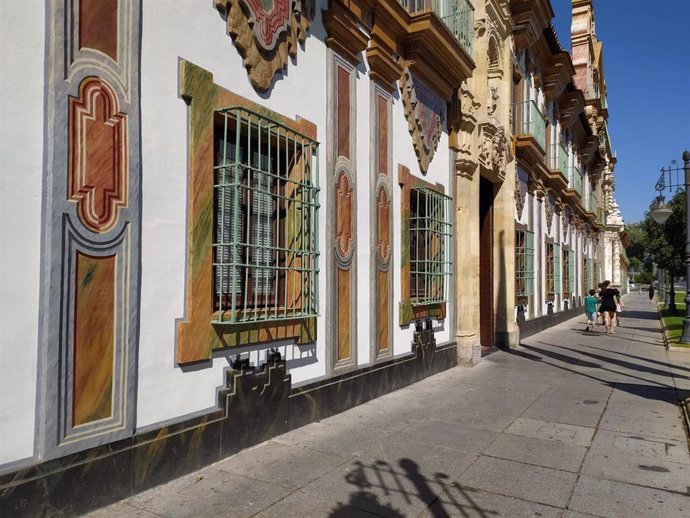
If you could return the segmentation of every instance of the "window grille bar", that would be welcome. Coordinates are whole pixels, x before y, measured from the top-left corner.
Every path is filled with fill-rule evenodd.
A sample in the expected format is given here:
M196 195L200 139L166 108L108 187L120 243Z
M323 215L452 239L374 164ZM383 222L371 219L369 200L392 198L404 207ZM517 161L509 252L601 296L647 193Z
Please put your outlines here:
M415 306L446 302L450 287L451 265L449 258L451 229L449 203L450 198L444 194L428 188L419 188L410 190L411 209L410 214L410 274L411 304Z
M317 315L318 239L315 233L318 210L318 185L313 182L312 162L318 151L318 143L279 123L244 108L229 108L219 112L224 126L222 133L222 158L215 168L217 177L214 188L216 199L216 241L214 247L215 308L218 312L217 323L238 323L269 320L289 320Z

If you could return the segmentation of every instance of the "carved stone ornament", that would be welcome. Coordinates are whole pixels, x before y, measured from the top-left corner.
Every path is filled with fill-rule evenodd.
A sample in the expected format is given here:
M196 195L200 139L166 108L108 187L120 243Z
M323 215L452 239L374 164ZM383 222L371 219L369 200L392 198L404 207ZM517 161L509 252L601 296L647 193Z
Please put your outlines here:
M485 123L480 126L480 140L478 157L481 165L499 176L503 176L507 161L507 142L504 127L497 127L490 123Z
M215 0L215 7L226 19L228 32L243 59L243 63L248 72L251 83L257 91L267 91L271 85L274 77L278 72L286 69L290 57L296 57L299 42L303 44L313 16L313 0Z
M413 140L413 144L421 172L425 174L434 155L442 133L445 106L445 102L437 97L423 82L413 77L409 62L404 62L403 67L403 74L401 80L402 99L408 124L408 128Z
M550 234L551 232L553 217L554 208L552 204L550 199L547 197L545 205L545 212L546 220L547 234Z
M523 190L521 187L521 181L516 177L515 186L514 197L517 211L518 215L518 219L522 218L523 209L525 204L525 198L526 190L523 194Z
M562 215L562 227L564 238L565 239L566 238L568 234L569 222L569 218L568 214L564 211Z

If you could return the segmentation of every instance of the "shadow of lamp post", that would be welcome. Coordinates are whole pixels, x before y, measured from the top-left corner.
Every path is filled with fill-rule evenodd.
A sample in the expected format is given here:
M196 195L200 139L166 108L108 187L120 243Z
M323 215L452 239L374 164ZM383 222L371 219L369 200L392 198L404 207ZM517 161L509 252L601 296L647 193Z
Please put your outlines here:
M671 166L661 169L661 174L655 188L659 193L657 200L657 206L649 213L658 224L663 224L673 211L665 205L662 193L667 188L670 192L675 188L685 188L686 198L686 237L685 254L686 276L686 293L685 297L686 313L684 321L683 333L679 341L684 344L690 344L690 209L690 165L690 150L683 153L684 166L680 167L673 161ZM670 300L669 309L675 313L675 292L673 282L670 287ZM681 181L680 172L683 171L684 175Z

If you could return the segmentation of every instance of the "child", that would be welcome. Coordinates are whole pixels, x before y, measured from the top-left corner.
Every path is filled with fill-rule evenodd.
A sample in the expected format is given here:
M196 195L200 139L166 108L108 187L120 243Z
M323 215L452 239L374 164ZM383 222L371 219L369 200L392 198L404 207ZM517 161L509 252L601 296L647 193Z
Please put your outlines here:
M597 307L598 299L596 296L596 290L592 289L589 291L589 295L585 299L585 311L587 316L588 322L585 331L588 332L593 332L597 317Z

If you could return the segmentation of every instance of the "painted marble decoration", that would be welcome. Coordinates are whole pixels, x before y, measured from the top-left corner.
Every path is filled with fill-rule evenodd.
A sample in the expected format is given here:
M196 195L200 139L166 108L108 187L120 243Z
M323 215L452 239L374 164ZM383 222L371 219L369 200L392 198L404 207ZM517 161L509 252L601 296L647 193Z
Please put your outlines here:
M313 16L313 0L215 0L215 7L226 19L228 32L243 59L244 65L248 72L250 80L256 90L265 91L269 89L276 74L286 69L290 58L295 58L299 44L304 42Z
M72 427L112 416L113 367L115 336L115 282L116 256L94 257L77 251L74 336L74 355Z
M404 66L401 82L402 99L408 124L408 128L413 140L413 144L422 173L426 173L437 148L443 129L443 124L445 112L445 102L437 96L420 80L413 75L408 62Z
M100 78L88 77L80 84L79 98L70 98L69 142L69 200L77 202L79 217L88 229L101 233L110 230L117 223L118 208L127 206L127 175L128 167L127 124L126 115L119 112L117 97L107 83Z

